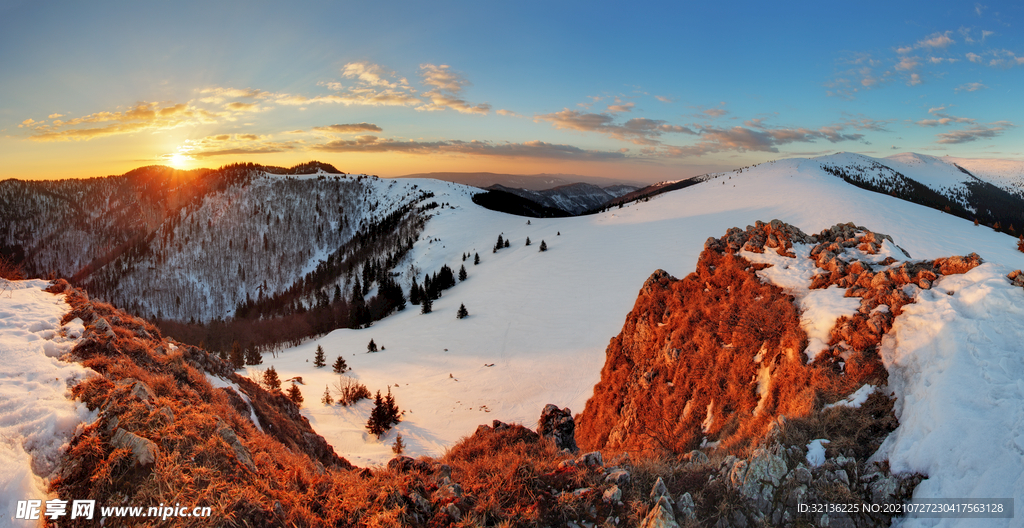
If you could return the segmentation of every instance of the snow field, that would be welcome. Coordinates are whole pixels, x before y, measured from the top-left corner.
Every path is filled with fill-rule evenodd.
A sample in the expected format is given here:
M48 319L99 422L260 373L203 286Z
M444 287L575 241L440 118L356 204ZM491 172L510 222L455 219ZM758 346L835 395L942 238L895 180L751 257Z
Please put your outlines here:
M95 420L97 413L88 411L85 405L70 399L69 386L93 373L77 363L66 363L56 359L72 348L81 336L84 327L77 319L62 328L59 321L69 308L63 297L41 291L50 284L43 280L13 281L0 280L0 461L4 462L0 474L0 526L28 526L28 521L13 520L18 500L47 500L47 481L56 468L68 443L81 425Z
M434 303L434 314L420 315L417 305L361 331L344 329L265 359L263 367L273 364L284 379L303 375L304 414L338 453L358 465L381 464L393 456L389 447L400 432L410 455L437 454L491 419L534 425L546 402L580 412L599 377L608 340L619 332L643 282L659 267L680 278L691 272L708 236L720 237L728 228L778 218L813 234L840 222L851 222L890 236L916 260L978 252L985 260L1015 269L1024 267L1024 254L1015 251L1015 239L949 215L855 187L822 171L817 161L796 159L768 163L737 173L724 173L702 184L598 215L561 219L527 219L484 210L469 201L470 188L422 179L420 186L435 190L437 203L450 202L455 208L439 209L402 267L416 266L421 273L436 271L444 262L457 271L462 252L480 252L482 264L465 263L470 276ZM380 441L364 432L370 405L366 402L351 408L325 407L319 402L325 386L338 378L328 368L314 369L311 364L316 344L323 344L329 365L343 352L354 376L374 391L392 387L399 407L408 411L402 423ZM929 432L933 426L912 420L908 412L969 412L979 404L968 398L929 408L931 395L922 384L907 383L891 387L908 409L897 434L941 443L958 442L964 431ZM939 455L934 448L913 449L909 442L896 442L890 453L896 465L932 468L930 483L944 490L967 484L957 473L963 445ZM1017 427L1016 409L996 417L986 414L970 425L973 450L1019 458L1018 435L999 431ZM990 364L1011 369L1003 384L982 377L974 381L975 398L987 395L994 402L1024 410L1021 382L1011 355L984 359ZM1015 473L980 458L973 469L1007 491L989 496L1024 497ZM967 289L953 296L976 325L989 315L984 298L967 302L983 291ZM832 297L822 299L820 321L856 307ZM939 285L924 293L908 314L935 308L926 298L932 294L949 303ZM1003 325L1017 325L998 316L983 325L990 340ZM939 353L933 361L923 350L915 360L938 369L949 362ZM490 251L499 232L512 240L511 247L495 254ZM1011 295L1007 281L992 274L992 291ZM461 322L453 316L460 303L465 303L471 315ZM372 337L385 351L367 355L366 345ZM952 334L961 339L984 339L962 329ZM1009 340L998 350L1020 352L1020 345ZM887 243L886 250L901 261L907 258ZM543 238L551 250L539 254L536 247ZM992 350L973 345L983 357ZM522 247L527 234L535 245ZM910 319L906 312L896 322Z

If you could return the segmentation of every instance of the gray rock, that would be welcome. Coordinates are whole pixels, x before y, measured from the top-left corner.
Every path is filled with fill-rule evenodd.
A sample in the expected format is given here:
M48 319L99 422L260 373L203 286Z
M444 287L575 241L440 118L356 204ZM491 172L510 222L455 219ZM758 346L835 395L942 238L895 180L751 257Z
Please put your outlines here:
M550 438L555 444L558 449L566 449L573 453L579 452L575 439L575 424L570 410L567 408L560 409L556 406L552 404L547 404L543 410L538 423L537 433L546 438Z
M422 513L429 514L431 510L431 503L425 498L416 491L412 491L409 496L410 501L415 508Z
M107 321L103 317L98 317L92 326L93 331L97 334L109 338L114 338L116 335Z
M771 453L763 448L755 449L747 464L736 464L729 480L738 488L741 495L745 497L759 502L759 507L763 509L765 500L769 502L774 489L780 485L788 470L785 460L780 456Z
M256 468L252 460L249 450L242 444L234 431L223 422L218 420L217 432L226 443L231 447L235 454L238 461L244 466L252 472L256 472Z
M144 467L152 466L156 461L159 455L159 450L156 444L150 440L139 436L119 427L115 432L111 440L111 445L117 448L126 448L131 450L133 459L137 465Z
M890 502L899 486L899 482L895 477L889 476L884 476L869 485L870 492L874 503L885 503Z
M621 500L622 492L618 486L613 483L603 494L602 498L604 502L609 503L615 503Z
M695 520L696 518L695 509L695 505L689 492L685 492L679 499L676 504L676 508L679 513L679 516L684 519Z
M591 466L603 466L603 461L602 454L598 451L593 451L580 456L577 460L578 464L582 465Z
M659 476L656 481L649 496L652 503L657 503L662 497L666 498L670 503L673 500L662 478Z
M630 481L631 477L630 473L626 470L622 469L617 469L610 472L605 478L605 482L614 484L618 486L626 485Z
M812 479L812 472L801 464L792 471L793 476L796 481L802 484L809 484Z
M446 508L446 513L457 521L461 519L462 514L458 507L453 503L449 503Z
M690 463L696 465L709 463L709 457L703 452L699 450L694 450L690 452Z
M666 495L660 497L645 519L644 519L639 528L680 528L672 512L672 507Z
M435 492L435 499L440 498L440 499L455 498L457 499L463 497L463 492L461 486L457 483L452 483L449 481L440 486L437 492Z

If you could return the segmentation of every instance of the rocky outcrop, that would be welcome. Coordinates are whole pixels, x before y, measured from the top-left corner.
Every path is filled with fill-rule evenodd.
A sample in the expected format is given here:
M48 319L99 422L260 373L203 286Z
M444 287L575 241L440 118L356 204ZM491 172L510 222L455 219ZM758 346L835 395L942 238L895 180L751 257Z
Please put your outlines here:
M765 284L754 273L762 268L734 254L747 243L733 234L712 243L701 255L696 272L678 280L661 270L655 271L644 284L620 334L611 340L600 380L577 423L576 441L582 448L687 453L709 440L745 441L741 439L758 437L775 416L811 406L815 394L803 390L785 391L781 383L759 395L750 384L762 367L788 376L796 387L807 387L810 377L800 352L806 339L793 299L776 286ZM783 248L799 233L780 231L764 239Z
M538 422L537 433L543 437L551 439L559 449L564 449L574 453L578 451L575 439L575 423L570 410L566 408L560 409L552 404L547 404L544 409Z

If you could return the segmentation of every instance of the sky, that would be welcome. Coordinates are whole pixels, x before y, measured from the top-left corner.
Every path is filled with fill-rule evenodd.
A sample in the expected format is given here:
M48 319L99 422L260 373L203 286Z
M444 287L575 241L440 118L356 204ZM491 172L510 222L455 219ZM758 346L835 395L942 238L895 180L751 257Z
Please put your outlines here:
M742 167L769 160L849 151L879 157L905 152L964 157L1024 159L1024 82L1024 6L1018 2L650 2L327 2L60 2L0 0L0 178L44 179L106 176L157 163L187 169L241 162L288 166L316 159L346 172L390 176L428 172L562 173L653 182Z

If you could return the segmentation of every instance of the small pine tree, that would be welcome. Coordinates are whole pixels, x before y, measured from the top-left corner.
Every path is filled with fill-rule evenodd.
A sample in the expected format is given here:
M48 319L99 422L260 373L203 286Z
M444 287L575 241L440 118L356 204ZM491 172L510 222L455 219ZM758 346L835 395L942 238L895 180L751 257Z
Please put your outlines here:
M379 438L390 428L388 421L387 413L384 401L378 389L375 396L374 405L366 426L368 431Z
M242 369L245 365L245 358L240 344L236 340L232 345L230 356L230 360L235 369Z
M325 366L325 354L323 349L321 345L317 345L314 361L314 365L317 369Z
M402 437L400 433L396 437L395 443L392 448L392 451L397 455L401 455L404 451L405 446Z
M384 400L385 415L387 427L388 428L401 422L400 416L401 412L397 406L393 395L392 394L389 385L387 395Z
M333 365L333 369L335 373L340 374L345 373L348 369L347 364L343 357L339 355Z
M975 226L978 226L979 224L979 222L976 217L973 222Z
M539 251L543 252L548 250L546 249L548 249L545 241L543 239L540 245L539 250Z
M458 276L460 282L466 280L468 275L464 265L463 264L460 268Z
M333 405L334 401L331 395L329 387L325 387L325 391L323 396L321 400L324 405Z
M425 297L421 303L421 314L428 314L432 312L432 301L429 297Z
M250 346L246 348L244 353L245 359L245 363L248 365L258 365L262 364L262 354L260 350L254 345L250 344Z
M462 261L465 262L467 258L467 254L465 253L463 253L462 256Z
M474 259L474 265L478 265L480 262L480 258L479 253L476 253Z
M468 311L464 305L465 304L460 304L460 307L457 312L457 317L458 319L462 319L468 316L469 315Z
M529 237L526 238L525 246L527 246L531 245L531 242Z
M1023 252L1024 252L1024 235L1020 235L1017 247L1018 251Z
M303 397L300 390L295 383L292 383L288 391L288 396L290 400L298 406L302 406L301 405L303 401Z
M560 231L558 231L556 235L556 236L560 236Z
M263 383L267 390L280 390L281 384L280 379L277 373L275 368L271 366L264 372L263 379Z
M506 238L504 245L505 248L509 248L510 246L510 241L507 239Z
M378 348L376 344L372 338L371 339L369 343L368 342L367 349L368 353L374 352L378 352Z

